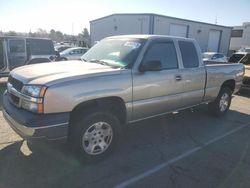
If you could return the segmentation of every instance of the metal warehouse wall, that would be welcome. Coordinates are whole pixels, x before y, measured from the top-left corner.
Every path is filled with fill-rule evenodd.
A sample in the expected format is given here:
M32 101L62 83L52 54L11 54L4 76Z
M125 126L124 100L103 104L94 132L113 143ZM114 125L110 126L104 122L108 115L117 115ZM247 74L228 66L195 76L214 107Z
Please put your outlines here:
M230 42L231 28L227 27L223 27L210 24L202 23L197 22L187 21L180 19L171 18L160 16L155 16L154 21L154 34L169 35L170 33L170 24L177 24L184 25L188 26L188 30L187 37L196 39L200 46L202 51L207 51L209 35L209 31L212 30L217 30L221 31L220 43L219 48L219 52L221 52L227 54L228 52Z
M231 40L230 46L230 50L238 50L243 47L249 47L250 45L250 22L247 22L243 23L243 26L237 26L232 29L235 30L243 30L242 36L240 37L232 37Z
M170 35L170 25L174 24L182 26L187 26L187 35L184 37L192 38L196 39L200 46L203 52L208 50L208 43L210 30L216 31L220 31L220 38L219 47L218 51L227 54L229 49L231 30L233 28L199 22L181 19L165 16L153 14L115 14L109 16L98 19L90 22L91 43L94 44L95 41L98 41L108 36L128 34L151 34Z
M111 15L113 16L109 16L90 22L90 29L91 41L92 45L95 41L98 41L106 37L116 35L137 34L148 34L149 30L149 22L150 16L146 15L125 15L127 16L121 15Z

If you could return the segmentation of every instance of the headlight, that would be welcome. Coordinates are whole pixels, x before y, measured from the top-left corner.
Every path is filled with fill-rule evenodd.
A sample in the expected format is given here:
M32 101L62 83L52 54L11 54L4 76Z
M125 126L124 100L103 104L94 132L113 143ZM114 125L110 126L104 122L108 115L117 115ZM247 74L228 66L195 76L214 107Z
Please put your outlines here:
M46 87L37 85L25 85L23 88L22 92L24 92L22 93L32 97L43 97L45 93Z
M25 85L22 90L22 93L30 97L22 99L21 106L22 108L35 113L43 113L43 98L45 94L46 88L45 86L33 85Z

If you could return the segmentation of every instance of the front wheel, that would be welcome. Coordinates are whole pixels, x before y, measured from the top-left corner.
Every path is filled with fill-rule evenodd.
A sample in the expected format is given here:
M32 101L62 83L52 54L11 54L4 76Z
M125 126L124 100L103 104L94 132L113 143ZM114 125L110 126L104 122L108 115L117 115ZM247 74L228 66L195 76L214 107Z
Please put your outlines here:
M214 115L219 116L225 115L229 109L231 102L232 96L232 92L229 88L225 87L224 87L220 90L219 94L214 102L209 103L209 109Z
M112 114L108 112L96 111L86 115L72 123L71 128L70 139L71 143L76 150L77 154L79 154L81 158L87 161L95 161L103 158L113 151L114 147L117 142L118 138L118 134L120 133L120 124L118 119Z

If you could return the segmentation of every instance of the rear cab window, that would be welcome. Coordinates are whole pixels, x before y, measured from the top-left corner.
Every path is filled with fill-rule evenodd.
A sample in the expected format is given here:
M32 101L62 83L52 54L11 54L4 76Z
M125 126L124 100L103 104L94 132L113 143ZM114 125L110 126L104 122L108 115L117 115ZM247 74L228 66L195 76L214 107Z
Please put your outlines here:
M178 41L179 46L181 53L182 60L184 68L194 68L199 67L199 60L196 48L193 42L185 41Z

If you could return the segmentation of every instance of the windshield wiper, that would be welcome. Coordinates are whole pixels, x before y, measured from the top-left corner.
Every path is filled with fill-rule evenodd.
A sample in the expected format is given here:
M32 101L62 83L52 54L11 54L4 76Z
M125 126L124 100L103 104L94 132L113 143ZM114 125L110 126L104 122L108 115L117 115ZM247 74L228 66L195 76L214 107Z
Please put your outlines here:
M122 68L119 66L117 66L109 63L102 60L94 59L92 59L87 62L94 63L98 63L99 64L108 66L114 68Z
M92 59L87 62L102 64L103 65L112 66L110 64L104 61L96 59Z

